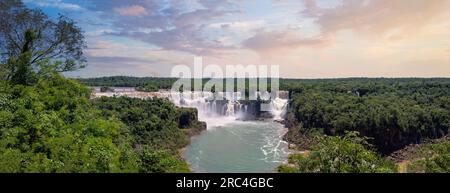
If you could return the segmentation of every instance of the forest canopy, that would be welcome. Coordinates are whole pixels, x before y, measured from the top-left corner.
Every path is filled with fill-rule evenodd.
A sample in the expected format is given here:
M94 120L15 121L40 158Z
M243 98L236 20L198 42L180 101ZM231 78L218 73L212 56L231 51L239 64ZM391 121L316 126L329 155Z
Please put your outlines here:
M450 79L342 79L340 80L328 80L290 83L292 95L290 113L295 116L295 121L299 123L297 129L304 133L311 130L317 130L329 135L342 135L347 131L358 131L361 135L373 138L369 141L374 144L381 153L389 153L412 143L420 143L426 139L433 139L442 137L448 134L450 126Z
M177 151L186 145L191 128L204 127L197 119L197 110L177 108L167 100L157 99L103 98L91 100L91 90L77 81L63 77L60 72L75 70L84 66L85 60L83 55L84 37L81 30L73 20L61 15L55 20L51 19L40 10L27 8L21 1L15 0L0 1L0 48L1 52L0 69L0 172L174 172L190 172L188 167Z

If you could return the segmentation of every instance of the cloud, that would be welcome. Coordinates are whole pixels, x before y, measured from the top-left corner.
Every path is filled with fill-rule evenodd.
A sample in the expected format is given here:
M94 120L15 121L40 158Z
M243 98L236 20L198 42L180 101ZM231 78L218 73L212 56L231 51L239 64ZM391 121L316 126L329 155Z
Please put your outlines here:
M124 43L122 40L118 39L111 40L103 36L89 36L87 39L89 46L85 53L87 60L87 68L82 70L79 74L84 76L91 75L93 71L101 74L106 73L113 73L109 75L122 75L124 73L142 76L149 75L155 75L154 71L163 74L170 74L170 70L172 66L180 64L185 64L185 59L190 59L190 57L186 57L185 55L171 51L164 51L160 49L150 48L143 43L137 42L130 43L127 39Z
M222 52L234 48L232 47L223 45L215 43L215 41L208 41L201 35L200 30L192 26L188 26L169 30L149 32L130 32L124 31L117 33L109 33L110 35L114 35L118 36L127 37L145 42L150 43L159 47L166 50L170 50L181 51L190 53L198 55L208 55L219 54Z
M450 13L445 9L450 6L450 0L316 0L291 1L287 0L262 1L192 0L185 1L173 0L85 0L81 1L69 0L40 0L27 2L34 5L60 7L68 9L82 6L86 12L73 14L84 30L89 47L85 52L90 64L84 73L92 74L105 72L110 75L125 74L138 75L152 71L168 75L173 64L192 64L192 55L202 55L208 62L221 65L230 64L283 64L282 72L291 76L325 77L399 75L448 75L448 68L442 67L449 63L448 35L450 31ZM421 74L422 68L430 69L428 74Z
M87 59L88 64L86 68L80 70L75 73L69 73L66 75L73 76L89 77L108 76L122 75L145 76L161 76L161 74L169 74L170 72L171 64L163 63L166 61L162 61L153 59L144 59L133 57L109 56L88 56Z
M43 7L52 7L60 9L69 10L80 10L83 8L77 4L72 3L68 3L64 2L61 0L26 0L23 2L28 3L32 3L38 6Z
M220 0L174 1L165 1L153 0L143 1L133 0L129 1L115 0L110 1L90 1L95 5L89 7L92 11L103 12L105 19L112 20L111 24L115 32L105 32L104 35L111 35L129 38L151 44L167 50L180 51L198 55L206 55L219 54L229 49L230 46L224 45L205 34L210 21L232 14L240 13L232 2ZM120 16L111 18L109 11L115 11ZM140 16L138 17L128 17L130 16Z
M254 36L247 39L242 43L243 47L249 49L254 50L260 52L273 51L279 49L290 49L297 48L301 46L317 46L323 44L326 40L319 38L303 38L299 35L297 31L291 30L285 30L283 31L273 31L269 32L265 31L258 31Z
M305 8L307 8L300 13L302 13L309 16L314 16L314 17L318 16L319 8L317 5L315 0L304 0Z
M250 30L262 27L264 25L264 21L262 20L255 20L251 21L243 21L225 22L221 22L209 24L208 27L212 28L221 29L232 29L234 30L239 29Z
M90 63L101 63L115 65L113 64L118 64L125 65L128 63L144 63L155 62L154 60L146 59L142 59L134 57L129 57L111 56L88 56L87 61Z
M409 0L405 1L395 0L343 0L341 5L331 8L321 8L315 0L305 0L305 7L307 8L300 13L304 16L315 18L317 24L321 26L321 31L323 35L335 35L338 31L347 29L355 31L359 34L385 38L386 39L396 39L415 34L432 21L437 16L446 12L450 5L450 1L432 0Z
M148 13L146 9L142 6L138 5L132 5L134 6L123 7L119 7L113 8L114 11L123 16L132 16L147 15Z
M116 55L122 52L127 48L121 44L113 42L107 41L101 39L100 40L98 36L89 36L87 39L88 45L89 45L87 49L85 50L85 54L88 56L103 56Z

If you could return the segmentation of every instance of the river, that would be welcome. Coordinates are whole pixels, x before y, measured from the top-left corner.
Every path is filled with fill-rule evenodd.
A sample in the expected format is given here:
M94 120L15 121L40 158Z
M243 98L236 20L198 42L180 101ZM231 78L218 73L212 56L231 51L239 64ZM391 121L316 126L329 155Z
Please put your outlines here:
M184 152L184 157L189 164L194 172L213 172L226 173L233 172L260 173L275 172L277 166L287 161L288 151L287 143L282 140L282 137L287 130L279 123L268 120L269 121L230 121L223 124L214 124L198 136L193 137L190 144Z

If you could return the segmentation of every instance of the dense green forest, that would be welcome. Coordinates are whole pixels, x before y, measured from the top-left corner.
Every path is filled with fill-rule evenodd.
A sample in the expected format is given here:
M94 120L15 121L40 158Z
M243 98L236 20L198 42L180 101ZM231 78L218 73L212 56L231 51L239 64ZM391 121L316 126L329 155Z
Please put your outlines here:
M357 153L350 151L348 147L355 149L365 148L371 154L384 157L395 151L400 151L406 146L412 144L419 144L430 139L437 139L448 135L450 128L450 79L437 78L431 79L410 78L406 79L380 79L355 78L351 79L310 80L294 81L290 80L284 82L286 88L291 91L291 101L285 123L291 128L284 138L297 145L302 149L312 150L311 157L300 156L291 156L290 162L303 166L293 168L282 166L279 171L296 172L330 172L324 162L328 159L350 156L344 159L353 163L351 156L363 158ZM426 149L428 153L417 153L408 166L408 172L450 172L450 147L447 139L443 143L428 145L420 149ZM356 132L362 135L371 147L367 148L345 137L347 132ZM337 137L328 137L334 143L333 148L327 146L327 140L315 138L323 135ZM367 172L363 169L357 171L348 169L343 170L337 169L331 172Z
M176 107L167 100L156 99L104 98L90 100L91 90L77 81L63 77L60 73L84 67L86 62L83 56L84 38L81 29L69 18L60 15L56 20L50 18L40 10L26 8L20 0L0 1L0 16L1 20L0 35L1 44L0 79L0 172L188 172L189 168L177 152L188 143L189 136L205 128L204 124L197 121L197 111L193 109L183 109Z
M196 111L192 109L179 109L166 100L145 100L125 98L101 98L89 102L90 90L74 81L57 75L40 79L34 86L13 85L6 83L1 83L0 104L0 172L186 172L190 170L178 154L178 150L188 144L189 128L200 126L196 119Z
M397 172L397 169L395 165L392 161L380 156L374 151L371 149L371 145L367 142L367 138L362 137L361 138L357 132L347 132L345 135L328 137L319 135L315 136L317 142L311 147L309 155L301 154L294 154L289 157L289 165L283 165L278 168L278 172L291 173L303 172L312 173L319 172L320 173L388 173Z
M411 143L419 143L427 138L437 138L447 135L450 127L450 79L346 79L348 80L319 81L304 83L296 83L290 84L294 93L289 111L296 116L294 120L300 124L297 128L305 132L311 130L317 130L328 135L342 135L346 131L357 131L364 136L371 137L371 141L382 153L388 153L399 149Z
M368 141L367 137L360 136L357 131L352 131L340 136L333 136L319 135L318 133L310 134L314 139L307 151L291 154L288 159L288 163L278 167L278 172L289 173L390 173L394 172L423 173L432 173L437 172L442 173L446 173L450 172L450 143L447 138L435 140L431 143L427 141L425 144L413 145L406 150L401 150L403 157L400 162L395 163L392 158L380 155Z
M66 79L58 75L41 78L33 86L13 85L2 81L0 96L0 172L186 172L190 170L178 154L179 149L187 145L190 128L202 128L202 124L197 122L196 109L181 109L176 107L168 101L160 99L150 100L145 100L125 98L101 98L93 101L89 101L90 89L74 81Z
M123 97L119 98L111 98L103 97L92 101L93 107L101 110L101 116L106 119L117 118L124 124L124 132L128 135L135 153L138 154L139 172L188 172L189 170L186 163L182 159L179 154L179 150L189 143L189 137L193 134L200 132L202 129L206 129L206 125L198 121L196 109L175 107L171 102L165 99L149 99L143 100Z
M168 78L146 77L139 77L119 76L114 76L110 77L106 77L90 78L78 79L83 83L89 86L97 86L120 87L138 87L144 90L152 91L160 89L170 89L175 81L177 81L177 78Z

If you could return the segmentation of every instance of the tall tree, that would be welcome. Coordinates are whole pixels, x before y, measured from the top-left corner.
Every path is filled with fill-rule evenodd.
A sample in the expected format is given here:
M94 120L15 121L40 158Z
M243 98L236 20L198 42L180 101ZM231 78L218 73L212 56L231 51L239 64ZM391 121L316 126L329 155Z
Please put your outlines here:
M59 72L70 71L84 67L86 61L83 55L83 50L86 46L81 29L77 26L73 20L61 15L55 21L50 18L40 10L27 8L20 0L2 0L0 4L0 62L7 65L9 59L17 59L23 62L24 58L28 59L25 63L15 64L9 64L7 79L11 79L19 73L23 72L23 69L31 69L38 72L42 67L39 66L40 62L45 60L58 61L53 70ZM21 67L19 65L26 65Z

